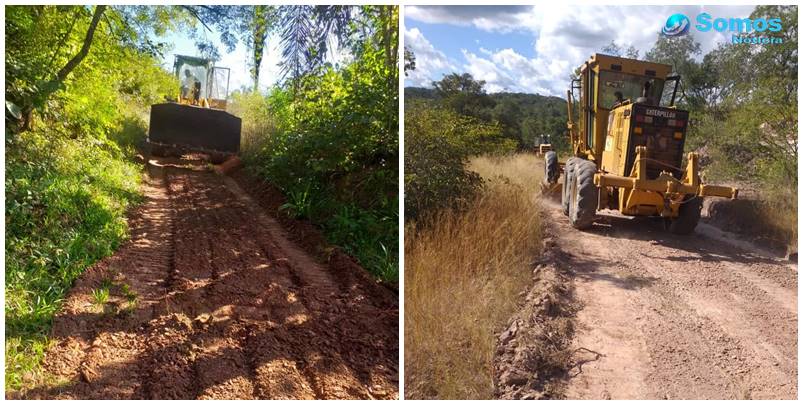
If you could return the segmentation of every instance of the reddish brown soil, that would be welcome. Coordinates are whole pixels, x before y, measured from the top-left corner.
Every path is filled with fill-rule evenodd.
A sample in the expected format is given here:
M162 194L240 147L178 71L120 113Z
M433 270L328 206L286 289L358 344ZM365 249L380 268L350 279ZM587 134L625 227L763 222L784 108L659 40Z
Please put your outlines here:
M88 269L75 284L53 326L54 346L47 352L44 367L58 382L22 393L25 398L73 399L307 399L329 398L398 399L398 300L393 292L372 282L357 265L335 261L322 265L292 242L276 220L252 200L232 179L207 170L204 161L164 158L150 163L145 202L130 219L131 239L113 256ZM111 284L111 297L102 307L93 300L91 291ZM126 288L137 295L126 298Z
M308 220L291 218L281 212L280 207L287 202L285 197L280 190L271 184L260 179L244 170L231 171L230 177L242 188L249 190L249 194L262 209L274 216L285 232L285 236L320 261L328 263L331 271L337 274L338 279L350 285L360 285L364 288L383 290L387 288L398 291L397 285L383 284L361 268L357 261L337 247L330 246L320 229Z

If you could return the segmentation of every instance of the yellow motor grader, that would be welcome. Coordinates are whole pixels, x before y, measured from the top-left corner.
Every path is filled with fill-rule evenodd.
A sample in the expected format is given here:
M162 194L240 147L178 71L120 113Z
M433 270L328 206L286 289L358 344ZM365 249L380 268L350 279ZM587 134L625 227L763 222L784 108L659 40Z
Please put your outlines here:
M563 171L562 208L574 228L587 229L593 224L598 210L611 209L629 216L656 216L664 218L668 228L672 233L687 234L693 232L700 218L703 197L714 196L736 199L739 191L735 188L703 184L700 179L698 155L693 152L687 154L684 169L683 156L689 113L674 107L680 76L670 76L672 66L600 54L594 54L580 69L580 77L572 81L571 88L567 91L568 109L568 132L571 142L571 157L561 166L554 151L544 154L546 187L559 187L558 180ZM575 104L579 107L577 123L574 117ZM669 90L668 83L675 84L671 92L663 90ZM579 92L579 105L574 92Z

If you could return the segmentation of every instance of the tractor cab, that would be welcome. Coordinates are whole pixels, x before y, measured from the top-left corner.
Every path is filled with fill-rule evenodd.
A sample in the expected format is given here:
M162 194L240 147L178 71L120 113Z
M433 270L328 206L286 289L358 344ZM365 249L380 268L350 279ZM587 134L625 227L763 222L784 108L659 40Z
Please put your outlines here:
M230 72L228 68L214 66L214 62L203 58L181 55L175 55L174 72L179 81L178 97L174 101L152 105L151 109L148 142L154 155L165 154L169 151L197 151L214 153L214 156L239 153L241 133L241 119L226 111Z
M174 66L174 72L180 83L178 102L182 104L194 105L217 109L225 110L227 106L227 101L230 73L229 68L215 66L213 60L183 55L175 55Z
M577 126L569 129L574 133L572 145L576 147L575 154L584 156L601 164L606 141L609 134L608 126L615 109L621 115L628 105L641 104L657 107L663 103L668 108L674 109L674 100L680 76L669 76L672 66L600 54L596 54L580 67L580 78L573 80L569 96L570 105L579 99L579 114ZM672 86L671 97L664 97L664 90L668 83Z

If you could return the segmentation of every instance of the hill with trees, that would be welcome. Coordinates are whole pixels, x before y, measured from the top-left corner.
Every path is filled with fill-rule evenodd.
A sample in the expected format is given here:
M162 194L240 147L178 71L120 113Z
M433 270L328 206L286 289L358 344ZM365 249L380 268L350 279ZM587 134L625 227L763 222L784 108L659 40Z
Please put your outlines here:
M467 96L462 96L460 100L451 98L448 103L459 113L476 117L486 122L496 122L502 127L504 136L517 141L519 149L529 149L538 144L541 136L546 135L563 150L569 150L564 138L567 118L566 111L566 100L559 97L535 94L499 92L478 96L478 101L469 101ZM450 92L455 93L459 90L440 90L436 88L405 87L405 101L420 99L436 101L445 98L441 95ZM461 80L472 81L476 86L485 83L475 80L468 74L462 74ZM477 87L475 91L482 92L481 87Z

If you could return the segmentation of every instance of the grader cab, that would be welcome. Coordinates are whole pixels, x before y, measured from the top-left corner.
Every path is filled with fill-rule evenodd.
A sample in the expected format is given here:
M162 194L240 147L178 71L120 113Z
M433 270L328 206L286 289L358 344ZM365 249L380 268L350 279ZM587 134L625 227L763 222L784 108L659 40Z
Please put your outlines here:
M595 54L580 69L580 78L573 81L568 96L568 132L571 142L571 155L564 165L559 164L555 151L547 152L544 159L547 186L556 186L563 165L562 210L574 228L585 229L591 226L599 210L611 209L630 216L662 216L671 232L681 234L692 233L700 218L703 197L715 196L735 199L739 191L734 188L703 184L700 179L698 155L693 152L687 153L685 167L683 160L689 113L674 107L680 77L669 75L672 66L605 55ZM577 121L574 116L575 105L579 107Z
M212 60L176 54L174 65L174 72L180 83L176 99L170 102L152 105L151 109L148 141L154 154L163 154L167 150L173 150L211 152L217 155L224 154L235 154L239 151L241 131L241 119L226 112L230 69L215 66Z

